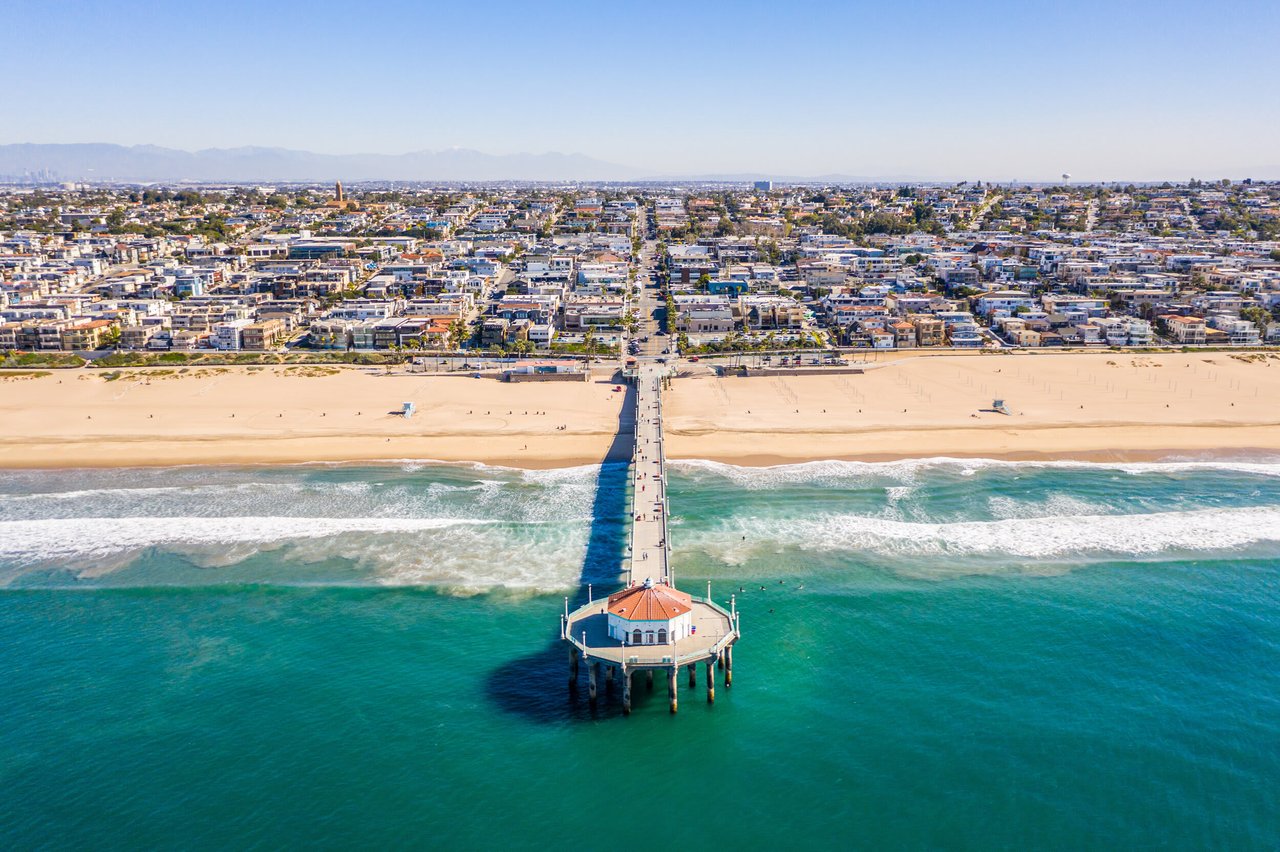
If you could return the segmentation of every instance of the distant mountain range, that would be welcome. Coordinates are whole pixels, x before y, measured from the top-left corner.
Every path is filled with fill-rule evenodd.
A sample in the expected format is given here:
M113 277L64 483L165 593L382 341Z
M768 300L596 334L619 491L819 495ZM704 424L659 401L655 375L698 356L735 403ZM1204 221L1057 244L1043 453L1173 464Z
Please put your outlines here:
M399 155L371 154L333 155L271 147L210 148L193 152L149 145L126 146L104 143L48 144L0 144L0 176L19 176L48 170L64 181L109 182L204 182L455 181L622 181L637 180L726 183L771 180L781 183L820 183L839 184L934 181L920 176L894 175L877 177L840 174L804 176L761 173L663 174L595 159L582 154L559 153L495 155L464 148L413 152Z
M54 144L0 144L0 175L14 176L48 170L66 181L119 182L177 182L182 181L277 182L409 180L416 181L495 181L506 180L559 181L580 180L598 181L635 179L642 176L642 171L581 155L559 153L494 155L467 149L413 152L399 155L365 154L333 155L278 148L250 147L188 151L147 145L125 146L104 143Z
M666 175L652 179L693 182L737 183L769 180L781 184L867 184L952 182L946 179L912 175L860 176L841 173L831 173L807 176L767 173L710 173L679 176Z
M737 182L772 180L780 184L801 183L828 184L951 183L947 177L899 174L872 176L833 174L803 176L768 173L665 174L599 160L585 155L557 153L497 155L461 148L400 154L326 154L271 147L212 148L194 152L148 145L126 146L103 143L51 144L0 144L0 179L48 171L65 181L148 183L203 182L458 181L612 181ZM1245 169L1205 169L1167 177L1171 180L1185 180L1194 173L1208 180L1225 173L1236 179L1247 177L1264 179L1280 177L1280 165ZM1167 178L1158 174L1133 176L1136 181L1159 181ZM1008 182L1008 177L976 175L972 177Z

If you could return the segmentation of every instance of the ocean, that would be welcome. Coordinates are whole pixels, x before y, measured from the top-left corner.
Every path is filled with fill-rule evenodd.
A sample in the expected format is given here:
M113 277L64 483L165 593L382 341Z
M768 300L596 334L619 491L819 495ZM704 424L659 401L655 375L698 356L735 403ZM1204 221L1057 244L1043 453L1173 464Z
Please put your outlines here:
M555 642L563 600L613 588L625 533L625 468L616 465L540 471L429 463L7 472L0 479L0 841L6 849L324 847L651 849L667 848L1276 849L1280 838L1280 458L1128 464L937 459L879 463L825 462L753 470L706 462L674 462L670 478L675 582L735 603L743 616L732 690L719 685L714 706L681 678L680 713L669 715L664 687L635 689L635 713L569 698L567 652Z

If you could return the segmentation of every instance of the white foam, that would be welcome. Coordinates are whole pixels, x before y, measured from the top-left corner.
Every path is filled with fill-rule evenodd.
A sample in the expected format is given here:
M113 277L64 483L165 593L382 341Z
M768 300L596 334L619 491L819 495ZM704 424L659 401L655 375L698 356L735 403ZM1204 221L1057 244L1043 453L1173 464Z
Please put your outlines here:
M988 498L988 507L992 516L997 519L1036 518L1059 516L1080 516L1097 514L1107 508L1072 495L1060 494L1052 494L1042 501L1026 501L1003 495L993 495Z
M294 540L328 538L355 532L387 534L420 532L462 525L492 524L497 522L477 519L239 517L122 517L23 520L0 522L0 558L22 563L101 557L166 545L229 546L248 544L262 545Z
M921 473L935 471L970 476L988 469L1024 470L1051 469L1098 471L1116 471L1134 475L1152 474L1163 475L1200 472L1231 472L1280 478L1280 460L1198 460L1176 459L1154 462L1097 462L1064 460L1022 461L976 458L930 457L879 462L826 460L760 467L747 467L706 460L681 460L669 462L671 467L680 471L712 473L724 477L740 487L751 489L766 489L788 484L806 484L829 485L874 477L910 484L916 482Z
M756 554L789 548L820 552L845 552L894 557L980 557L1067 560L1104 556L1135 557L1180 553L1193 554L1240 550L1251 546L1280 544L1280 507L1250 507L1123 515L1074 515L947 523L916 523L845 514L832 514L786 520L742 518L712 530L692 532L676 546L696 548L732 563L739 563Z
M509 477L442 482L395 479L384 481L226 481L163 487L113 487L0 495L0 520L36 520L60 517L100 517L277 516L351 518L372 517L469 518L530 523L566 522L592 518L597 486L595 479L565 474L557 481L529 484Z
M181 556L203 569L232 566L264 551L275 552L261 579L273 581L315 581L315 574L292 566L328 563L332 559L345 560L352 568L340 572L338 581L398 585L428 585L448 590L472 592L500 588L542 592L574 586L582 573L591 524L587 523L523 524L483 519L228 517L163 517L155 518L76 518L2 522L0 531L0 584L10 583L30 571L47 568L70 569L80 580L101 577L131 564L138 554L155 547ZM323 582L334 576L330 571L320 578Z

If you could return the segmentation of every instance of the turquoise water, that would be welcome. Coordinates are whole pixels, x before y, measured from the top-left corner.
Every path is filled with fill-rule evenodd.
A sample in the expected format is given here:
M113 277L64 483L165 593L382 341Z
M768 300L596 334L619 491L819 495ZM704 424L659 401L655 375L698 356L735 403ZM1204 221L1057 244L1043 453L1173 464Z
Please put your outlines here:
M636 713L568 699L566 653L553 642L563 598L586 582L607 584L616 566L624 513L621 468L527 472L460 466L234 468L8 473L0 487L0 838L8 848L217 848L259 846L650 849L714 844L748 848L1277 848L1280 820L1280 462L1108 465L974 462L826 463L761 470L683 463L671 475L677 582L737 597L745 634L735 653L735 684L711 706L681 678L681 713L668 715L664 686L636 692Z

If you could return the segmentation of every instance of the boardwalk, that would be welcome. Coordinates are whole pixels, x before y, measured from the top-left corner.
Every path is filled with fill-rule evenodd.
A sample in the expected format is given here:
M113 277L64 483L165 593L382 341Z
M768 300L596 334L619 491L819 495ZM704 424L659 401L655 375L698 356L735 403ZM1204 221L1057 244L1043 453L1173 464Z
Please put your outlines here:
M642 585L669 588L675 600L688 602L675 607L679 612L664 617L672 620L637 622L635 612L625 612L628 626L662 626L662 632L642 631L650 637L641 643L642 630L635 630L635 645L610 634L610 620L621 616L610 614L609 597L594 599L570 613L567 605L561 620L561 637L570 645L570 689L576 692L580 662L587 666L590 701L596 702L603 669L606 693L617 675L622 683L623 713L630 713L632 677L642 671L651 689L655 671L667 674L671 713L677 710L677 677L681 665L688 668L690 688L696 685L696 667L701 661L706 667L707 701L714 701L714 673L717 666L723 669L726 687L732 683L732 648L739 636L739 622L733 606L727 609L711 600L709 583L707 598L677 593L671 569L662 408L662 389L667 370L663 364L645 361L636 370L635 446L632 471L631 534L624 590Z
M661 365L646 363L639 367L637 377L635 451L632 473L633 497L632 523L628 582L637 582L649 577L671 583L668 534L666 486L661 394L664 371Z

